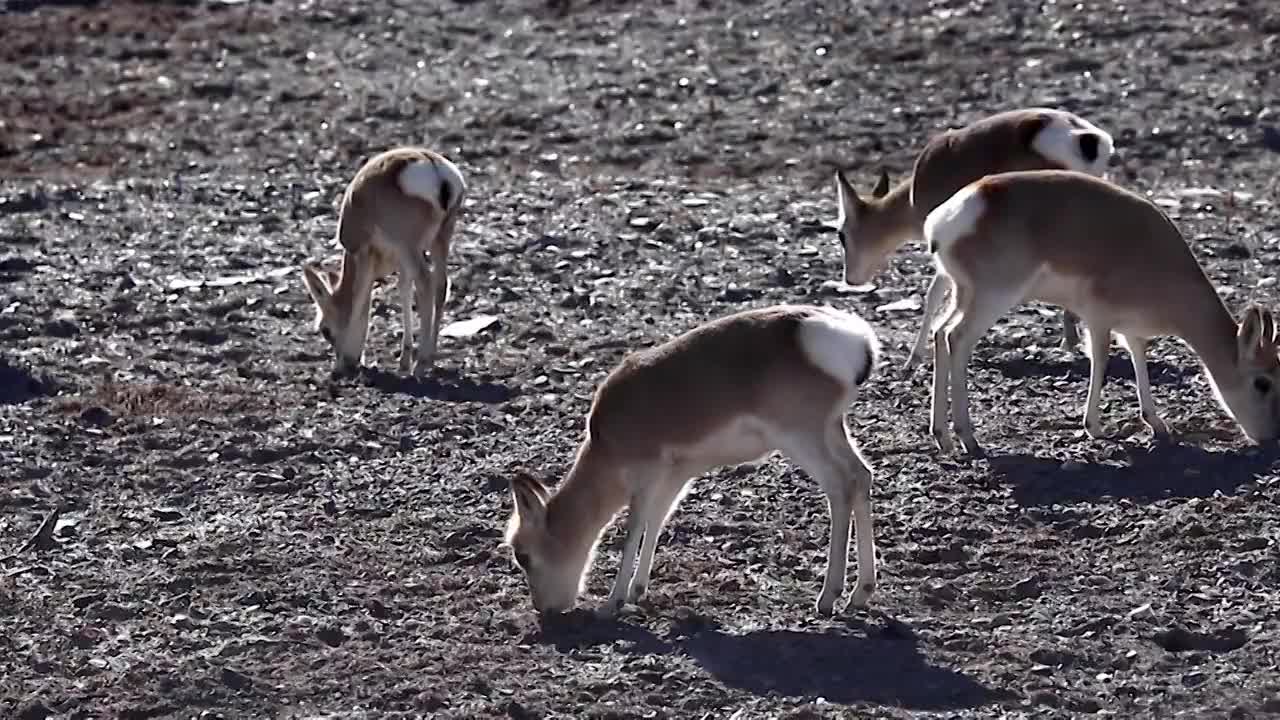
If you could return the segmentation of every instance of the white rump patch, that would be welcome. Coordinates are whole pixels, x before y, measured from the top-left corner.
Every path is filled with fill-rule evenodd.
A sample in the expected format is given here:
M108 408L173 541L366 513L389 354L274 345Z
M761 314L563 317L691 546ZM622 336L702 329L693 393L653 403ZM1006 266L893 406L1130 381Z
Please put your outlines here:
M824 306L823 312L813 314L803 320L798 332L798 341L802 350L811 362L824 373L849 388L853 388L870 375L880 356L880 342L873 328L861 316Z
M985 211L987 203L976 182L963 188L945 201L928 214L923 225L924 235L927 245L932 252L938 252L947 248L958 239L971 233L975 230Z
M435 162L415 161L405 166L398 176L398 183L401 191L410 196L422 199L445 211L451 210L459 204L466 188L465 182L459 169L447 159L441 158ZM446 185L449 189L449 207L441 207L442 190Z
M1070 170L1101 176L1108 166L1114 150L1114 141L1111 135L1093 124L1074 114L1063 111L1050 111L1052 120L1038 132L1031 147L1044 158ZM1097 156L1092 160L1086 159L1081 148L1081 138L1091 135L1097 137Z

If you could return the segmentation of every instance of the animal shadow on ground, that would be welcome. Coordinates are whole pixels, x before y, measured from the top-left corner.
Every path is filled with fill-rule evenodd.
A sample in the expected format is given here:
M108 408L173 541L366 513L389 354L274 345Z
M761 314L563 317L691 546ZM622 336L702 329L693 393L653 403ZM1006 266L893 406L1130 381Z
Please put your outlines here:
M38 397L55 394L57 389L52 382L40 377L28 368L13 364L5 357L0 356L0 405L19 404Z
M420 380L411 376L400 375L375 368L362 368L361 373L362 381L367 385L385 393L395 393L449 402L480 402L490 404L498 404L508 401L518 394L517 390L505 385L485 382L477 383L461 377L456 372L438 369L430 377Z
M725 632L713 619L696 616L677 621L666 639L657 637L646 628L630 623L596 618L586 611L576 611L572 619L545 626L538 641L555 645L562 653L588 645L616 645L620 641L628 654L684 654L722 684L760 696L818 698L837 704L867 703L921 710L939 710L977 707L1000 700L1003 695L958 672L932 664L919 652L919 639L908 626L877 611L881 623L850 619L848 629L833 628L822 631L786 630L759 630L742 633Z
M1256 447L1244 452L1207 450L1193 445L1160 443L1151 447L1127 445L1129 464L1090 462L1064 464L1061 460L1022 454L1013 454L990 458L990 465L997 478L1015 483L1013 498L1022 506L1043 506L1096 500L1102 497L1123 498L1143 503L1172 498L1206 498L1218 491L1229 494L1271 468L1280 458L1280 449L1273 447Z

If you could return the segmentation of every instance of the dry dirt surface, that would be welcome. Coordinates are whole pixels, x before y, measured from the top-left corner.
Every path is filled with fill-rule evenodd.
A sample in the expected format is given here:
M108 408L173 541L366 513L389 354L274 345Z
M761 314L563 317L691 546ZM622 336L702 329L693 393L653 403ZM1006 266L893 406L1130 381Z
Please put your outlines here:
M1117 136L1116 179L1160 199L1236 312L1249 297L1280 307L1275 275L1280 258L1280 10L1268 0L1149 2L729 2L42 2L9 0L0 16L0 716L7 718L729 718L1260 717L1280 711L1280 453L1247 446L1216 403L1194 359L1178 341L1157 341L1150 353L1156 399L1180 440L1163 447L1138 423L1131 364L1117 346L1102 407L1114 440L1090 440L1079 428L1088 367L1081 353L1060 350L1054 312L1031 304L1007 316L978 348L971 370L976 425L991 457L938 456L927 435L928 366L901 373L930 264L919 242L908 244L867 292L839 286L832 171L842 166L866 189L882 165L898 180L928 135L1010 106L1055 105L1082 113ZM587 611L608 592L622 533L607 531L580 610L544 626L533 615L523 579L499 543L511 505L507 477L520 464L555 482L568 467L594 387L624 354L731 311L783 301L827 303L864 313L886 340L886 359L850 418L877 476L874 494L882 583L870 610L815 617L828 526L818 487L784 458L715 472L697 482L663 535L647 602L608 622ZM443 338L438 369L422 383L395 374L400 318L395 292L378 291L365 375L335 381L297 266L332 255L337 196L361 162L384 147L421 141L441 149L462 167L472 188L450 262L455 282L446 322L493 316L482 331Z

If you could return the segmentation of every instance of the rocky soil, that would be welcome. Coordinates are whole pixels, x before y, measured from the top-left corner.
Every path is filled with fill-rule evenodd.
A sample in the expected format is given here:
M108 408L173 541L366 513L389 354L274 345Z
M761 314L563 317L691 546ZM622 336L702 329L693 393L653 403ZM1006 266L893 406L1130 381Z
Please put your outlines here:
M1138 423L1131 364L1116 347L1103 407L1114 440L1091 441L1079 427L1088 366L1081 354L1060 349L1055 311L1030 304L1007 316L978 348L971 371L975 420L991 457L938 456L927 434L928 368L902 373L930 263L912 242L866 292L839 286L840 248L821 225L836 215L831 173L840 166L868 188L882 165L900 179L928 135L1010 106L1055 105L1082 113L1117 136L1116 180L1154 196L1180 225L1234 311L1253 297L1276 308L1280 240L1280 13L1269 0L1020 3L1016 0L676 2L47 2L10 0L0 14L0 716L17 718L362 717L516 718L1259 717L1280 711L1280 453L1244 443L1182 343L1162 339L1150 352L1155 397L1181 442L1163 447ZM850 416L878 478L874 496L883 583L871 609L815 618L828 526L818 487L783 458L712 473L683 502L659 548L649 602L608 623L583 610L543 627L532 613L523 579L498 544L511 505L506 477L519 464L557 479L568 466L595 385L624 354L733 310L785 301L828 303L865 314L886 339L886 362ZM391 145L422 142L449 154L472 186L451 262L455 287L446 322L493 317L482 330L445 337L436 373L421 383L395 374L400 323L395 292L379 292L364 376L335 380L297 266L332 255L337 196L363 159ZM607 593L622 535L606 533L583 607Z

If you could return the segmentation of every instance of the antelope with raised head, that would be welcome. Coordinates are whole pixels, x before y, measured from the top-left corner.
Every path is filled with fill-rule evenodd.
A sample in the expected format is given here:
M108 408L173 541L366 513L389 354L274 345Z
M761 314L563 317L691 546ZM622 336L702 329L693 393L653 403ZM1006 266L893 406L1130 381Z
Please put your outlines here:
M1076 171L1044 170L993 174L966 186L928 215L923 228L939 274L955 286L952 301L934 335L934 370L930 429L940 450L950 452L955 448L945 423L949 406L956 433L969 454L982 455L970 418L966 371L974 346L1001 316L1022 302L1041 300L1073 310L1085 323L1091 370L1082 426L1092 438L1103 438L1099 406L1113 331L1132 355L1141 418L1161 440L1170 435L1153 402L1145 357L1148 340L1156 336L1174 336L1185 342L1198 356L1218 402L1249 439L1260 444L1280 437L1280 360L1277 356L1277 327L1272 312L1250 303L1237 323L1174 223L1151 201L1102 179Z
M695 477L722 465L752 462L778 449L811 475L826 493L831 521L825 580L816 604L819 613L830 614L844 589L851 515L856 533L857 585L850 602L865 607L875 589L876 577L870 495L873 474L850 436L845 414L877 364L880 345L872 328L856 314L810 305L781 305L744 311L709 321L664 343L627 356L597 388L572 468L554 491L526 473L519 473L510 481L514 507L504 539L527 580L535 609L544 614L566 611L576 605L603 531L623 508L629 508L620 566L602 614L611 615L645 594L660 532Z
M1062 110L1032 107L991 114L961 128L944 131L930 139L915 160L912 175L891 188L887 172L883 171L869 198L860 197L842 171L835 178L840 213L834 225L844 247L844 282L855 285L866 283L882 269L889 255L913 238L922 237L922 225L929 212L967 184L986 175L1009 171L1040 169L1070 169L1101 176L1114 154L1113 136L1078 115ZM949 288L937 275L928 287L921 326L903 369L910 370L926 353L932 322ZM1063 347L1072 348L1078 344L1077 320L1068 309L1063 312Z
M315 327L335 351L335 372L346 373L361 367L369 326L373 284L397 271L403 326L399 370L421 377L431 368L450 285L447 269L447 258L467 186L457 166L439 153L420 147L398 147L383 152L366 161L349 184L342 200L336 238L342 250L341 267L335 272L308 261L302 268L305 285L316 306ZM420 319L417 354L414 359L413 304L416 297Z

